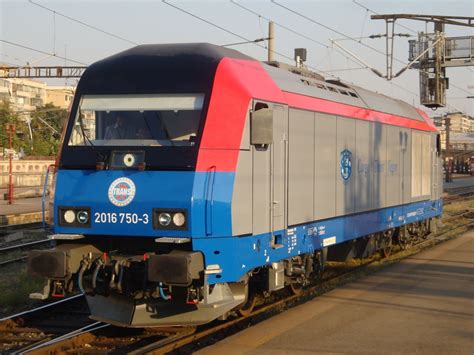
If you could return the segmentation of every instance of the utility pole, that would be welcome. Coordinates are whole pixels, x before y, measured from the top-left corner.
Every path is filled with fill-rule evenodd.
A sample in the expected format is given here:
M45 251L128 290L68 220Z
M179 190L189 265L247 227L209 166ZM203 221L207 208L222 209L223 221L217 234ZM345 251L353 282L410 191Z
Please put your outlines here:
M446 69L451 67L474 66L474 36L445 37L445 25L452 25L468 27L474 27L474 17L409 14L388 14L384 15L372 15L370 19L379 20L384 20L386 24L386 35L373 35L372 38L386 37L386 54L387 80L394 79L410 68L419 69L420 91L420 104L433 109L446 106L446 92L449 88L449 80L446 74ZM393 75L393 56L394 26L397 19L415 20L435 24L433 33L418 32L418 40L409 40L409 63Z
M450 158L451 153L450 152L450 117L446 115L445 122L446 138L446 142L445 157L447 161L446 168L446 177L445 181L448 182L452 182L452 169L453 167Z
M270 21L269 20L268 31L268 60L269 62L274 61L274 42L275 38L274 31L274 22Z
M9 143L9 147L8 151L9 155L9 175L8 196L8 204L12 205L13 201L13 168L12 164L13 154L13 147L12 143L13 135L15 131L15 125L10 123L6 123L8 124L5 124L5 130L8 136Z

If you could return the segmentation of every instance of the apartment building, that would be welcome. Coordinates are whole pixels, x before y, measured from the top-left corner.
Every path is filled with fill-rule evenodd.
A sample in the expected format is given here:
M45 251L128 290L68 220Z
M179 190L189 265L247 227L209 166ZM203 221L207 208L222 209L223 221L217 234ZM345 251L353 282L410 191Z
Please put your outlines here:
M13 109L13 110L22 112L29 111L33 111L42 106L49 103L61 108L68 109L72 101L74 93L74 87L68 86L49 86L45 83L30 79L8 78L0 78L0 101L5 101L10 103Z
M445 116L439 116L433 118L434 123L437 127L440 132L442 149L445 149L446 145L446 128L445 123L446 117L450 117L450 135L452 139L455 137L469 137L474 133L474 118L460 112L454 112L456 113L451 113Z

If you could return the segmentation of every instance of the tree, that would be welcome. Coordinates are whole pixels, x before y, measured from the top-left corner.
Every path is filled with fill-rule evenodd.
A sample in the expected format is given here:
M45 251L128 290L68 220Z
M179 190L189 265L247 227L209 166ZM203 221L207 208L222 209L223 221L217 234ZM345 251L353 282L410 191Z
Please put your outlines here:
M5 130L5 123L14 123L16 126L16 133L13 139L13 148L17 151L23 150L27 155L54 156L58 153L59 142L63 124L67 121L67 111L50 104L45 105L30 113L18 112L13 111L11 105L7 102L0 102L0 137L3 147L7 147L7 138ZM30 129L27 122L30 121L33 140L31 140Z
M33 152L37 155L42 155L53 156L58 153L59 143L62 128L66 121L68 114L66 110L58 108L52 104L47 104L32 114L31 124L33 132Z

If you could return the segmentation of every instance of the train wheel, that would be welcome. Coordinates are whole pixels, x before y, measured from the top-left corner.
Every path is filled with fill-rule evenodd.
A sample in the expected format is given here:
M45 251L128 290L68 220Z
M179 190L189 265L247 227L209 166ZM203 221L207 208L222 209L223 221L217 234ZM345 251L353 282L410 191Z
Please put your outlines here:
M393 245L393 238L394 230L390 230L385 232L382 234L382 240L384 247L380 249L381 256L385 258L389 257L391 253Z
M245 317L250 315L255 307L257 299L256 295L249 295L249 297L243 306L239 310L239 314Z
M302 294L303 290L303 286L300 282L294 281L290 284L290 289L293 294L297 296L299 296Z
M327 247L326 249L316 253L314 256L313 260L313 264L312 269L313 267L313 273L312 273L314 281L321 281L325 266L325 261L327 253Z
M247 286L247 300L239 310L239 314L245 317L250 315L253 311L257 302L257 296L255 292L250 290L250 286Z
M383 258L386 258L390 256L391 254L392 249L393 245L391 240L390 242L390 245L386 247L381 249L381 254Z
M409 232L404 228L401 228L399 233L398 240L399 245L402 250L406 250L410 248L411 247L413 243L413 239Z

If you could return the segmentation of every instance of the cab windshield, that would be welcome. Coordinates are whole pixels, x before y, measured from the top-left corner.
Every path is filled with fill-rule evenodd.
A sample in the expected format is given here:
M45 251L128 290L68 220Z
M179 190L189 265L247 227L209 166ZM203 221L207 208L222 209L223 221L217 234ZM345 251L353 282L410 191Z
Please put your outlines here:
M136 147L159 146L192 146L196 144L204 99L204 94L190 94L168 95L85 95L81 99L77 113L68 142L68 146L132 146Z

